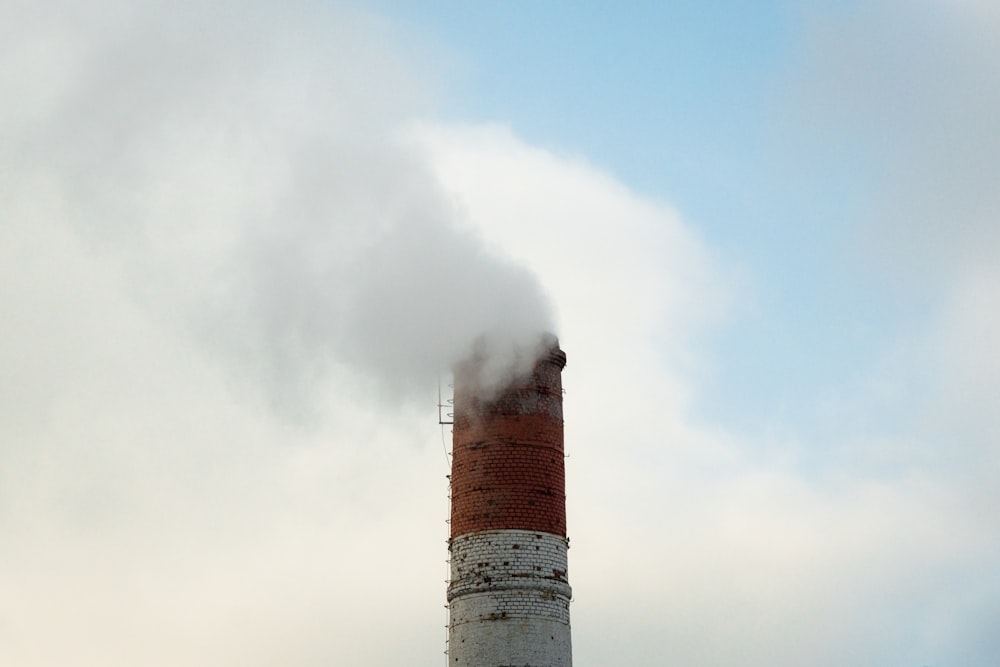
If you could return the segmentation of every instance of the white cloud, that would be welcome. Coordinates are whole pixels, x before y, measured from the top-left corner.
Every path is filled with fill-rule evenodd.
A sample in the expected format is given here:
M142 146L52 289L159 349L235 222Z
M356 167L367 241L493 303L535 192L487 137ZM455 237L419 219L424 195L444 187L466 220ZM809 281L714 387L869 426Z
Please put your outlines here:
M422 109L420 79L384 44L391 29L364 15L335 6L322 17L214 4L190 13L107 5L62 20L31 6L5 5L0 18L9 45L0 74L5 100L0 121L18 140L0 145L3 224L0 228L0 375L0 663L21 665L438 664L444 647L445 461L433 415L433 371L501 308L506 321L544 322L548 297L570 362L565 373L576 663L789 665L914 664L938 659L979 666L991 640L976 624L996 611L996 536L974 501L996 495L963 465L941 473L922 465L863 478L842 470L806 471L753 459L739 436L692 425L687 414L702 357L698 336L725 315L734 297L718 259L669 205L643 199L592 164L528 145L502 126L456 127L408 123ZM940 429L963 423L962 435L981 445L991 431L990 388L997 387L991 347L996 273L981 266L957 282L941 325L926 340L956 405L941 407ZM492 287L502 283L532 297L527 306ZM293 419L299 400L309 402L309 420ZM485 291L498 298L473 316ZM976 402L958 399L975 387Z
M171 11L112 4L97 7L80 26L8 7L8 23L23 24L11 43L5 78L9 98L27 100L3 120L17 139L3 148L9 189L19 194L8 204L26 219L51 217L68 224L126 272L139 300L196 331L235 371L261 382L280 411L309 414L312 383L332 370L362 372L380 392L405 400L443 369L482 332L520 340L552 327L546 298L534 277L505 259L492 256L436 192L423 157L405 148L398 137L400 123L423 108L421 84L389 45L393 32L372 16L342 7L293 7L278 14L263 6L238 7L223 3ZM39 37L68 45L41 59L35 50ZM446 288L461 307L443 301ZM44 214L37 201L52 202Z
M815 471L757 460L742 437L693 426L686 413L693 381L677 358L698 357L698 336L725 311L731 297L717 261L670 207L640 199L589 164L525 145L502 127L423 128L419 137L432 148L438 175L471 217L487 226L486 236L533 266L557 302L569 363L565 372L572 580L575 586L574 624L578 662L597 665L626 657L630 663L832 665L925 659L933 641L913 642L907 634L974 618L975 611L959 603L945 622L934 608L958 589L969 589L963 573L988 569L995 539L983 536L979 518L967 514L962 489L918 464L860 474L851 466ZM940 643L953 651L954 637Z

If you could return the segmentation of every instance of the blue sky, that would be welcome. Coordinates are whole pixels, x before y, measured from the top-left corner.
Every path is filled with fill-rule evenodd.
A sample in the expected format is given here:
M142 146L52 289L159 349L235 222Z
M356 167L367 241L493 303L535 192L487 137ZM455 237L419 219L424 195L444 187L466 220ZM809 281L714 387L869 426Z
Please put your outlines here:
M499 372L516 362L541 329L555 329L570 360L564 375L574 656L576 665L995 667L1000 593L999 411L1000 179L1000 12L986 0L629 4L609 9L591 3L209 2L173 6L112 0L44 5L0 1L0 512L0 663L16 665L440 665L444 659L448 434L436 424L438 383L482 335Z
M613 173L638 192L673 204L737 273L732 279L746 283L742 297L753 302L704 338L714 368L702 378L705 393L698 407L708 418L759 431L778 418L814 440L825 432L811 408L828 393L845 392L893 341L899 326L924 316L921 300L887 285L857 247L856 231L868 191L878 186L877 153L857 132L811 116L803 79L809 77L809 23L827 21L852 10L843 3L635 3L617 7L572 3L462 5L402 3L383 5L420 35L448 51L455 75L437 112L445 119L505 123L526 140L564 154L579 155Z

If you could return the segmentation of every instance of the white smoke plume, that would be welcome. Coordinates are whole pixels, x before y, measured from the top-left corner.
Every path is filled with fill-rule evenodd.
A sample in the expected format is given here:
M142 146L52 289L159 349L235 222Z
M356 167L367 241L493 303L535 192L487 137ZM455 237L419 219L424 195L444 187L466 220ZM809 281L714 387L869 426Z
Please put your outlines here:
M235 377L252 380L272 404L288 415L310 410L310 398L321 381L355 382L396 402L428 388L485 333L495 353L516 359L555 323L536 277L490 249L466 221L460 208L440 193L419 146L407 139L409 121L426 111L422 83L391 52L392 30L363 14L336 6L261 7L253 3L123 3L53 6L7 3L0 12L3 40L0 172L5 224L22 231L41 225L68 229L118 271L138 303L195 335Z

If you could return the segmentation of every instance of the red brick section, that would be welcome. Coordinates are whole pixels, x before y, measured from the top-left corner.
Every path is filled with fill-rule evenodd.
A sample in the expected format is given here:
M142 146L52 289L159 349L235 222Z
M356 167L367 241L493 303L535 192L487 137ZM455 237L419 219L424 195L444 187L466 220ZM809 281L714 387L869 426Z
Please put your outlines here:
M451 485L451 537L486 530L522 529L550 533L565 537L566 531L561 372L566 362L566 355L555 344L536 364L531 376L519 379L491 400L478 399L471 385L475 374L475 362L469 362L455 371L455 412Z

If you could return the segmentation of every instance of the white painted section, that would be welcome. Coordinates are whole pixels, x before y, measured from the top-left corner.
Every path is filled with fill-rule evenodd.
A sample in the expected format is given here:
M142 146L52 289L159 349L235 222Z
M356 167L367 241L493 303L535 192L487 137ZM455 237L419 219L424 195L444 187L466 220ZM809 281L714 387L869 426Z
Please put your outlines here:
M520 530L474 532L451 540L451 580L448 591L450 610L449 639L449 664L460 667L570 667L572 663L569 618L571 591L567 578L567 540L554 534Z

